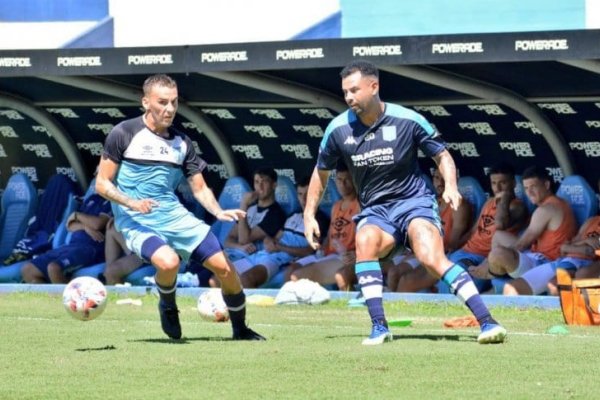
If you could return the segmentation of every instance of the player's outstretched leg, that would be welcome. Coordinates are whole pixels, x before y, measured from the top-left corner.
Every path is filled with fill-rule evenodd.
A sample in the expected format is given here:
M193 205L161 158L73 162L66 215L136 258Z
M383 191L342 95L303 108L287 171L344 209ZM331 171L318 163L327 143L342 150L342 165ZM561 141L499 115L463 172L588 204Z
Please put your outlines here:
M263 336L250 329L246 324L246 312L245 295L243 291L236 294L227 294L223 293L223 298L228 308L231 324L232 322L233 336L233 340L267 340Z
M443 274L442 279L451 289L452 293L456 295L471 311L480 324L481 332L476 340L481 344L500 343L504 342L507 335L506 329L493 319L488 309L482 300L480 295L468 272L458 265L454 264Z
M181 327L179 319L179 311L177 307L175 299L176 287L176 283L169 287L162 286L157 283L157 287L160 297L158 307L161 321L161 325L163 332L173 339L180 339L182 335Z
M362 341L362 345L379 345L387 341L393 341L393 336L388 327L384 312L382 296L383 288L383 277L379 262L376 260L368 261L357 262L355 266L356 275L363 295L365 299L372 322L372 330L370 336Z

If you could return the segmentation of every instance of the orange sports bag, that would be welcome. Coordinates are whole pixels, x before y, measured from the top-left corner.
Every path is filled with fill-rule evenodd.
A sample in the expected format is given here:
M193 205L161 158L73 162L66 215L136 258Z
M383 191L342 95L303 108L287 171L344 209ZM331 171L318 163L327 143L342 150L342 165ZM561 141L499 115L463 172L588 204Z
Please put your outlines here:
M570 325L600 325L600 279L577 279L573 280L567 271L559 268L556 273L561 307L565 322Z

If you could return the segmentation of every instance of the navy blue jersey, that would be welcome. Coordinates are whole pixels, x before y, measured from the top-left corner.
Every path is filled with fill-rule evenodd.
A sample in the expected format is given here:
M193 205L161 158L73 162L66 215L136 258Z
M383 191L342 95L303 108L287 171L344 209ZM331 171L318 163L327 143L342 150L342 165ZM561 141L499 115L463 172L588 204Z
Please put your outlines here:
M321 143L317 163L317 169L331 170L336 167L337 161L341 158L348 168L358 192L361 208L388 203L424 195L433 195L423 179L418 163L418 149L431 158L445 149L445 143L430 123L420 114L398 105L385 103L385 111L373 125L368 127L363 124L353 111L348 110L337 117L328 125Z

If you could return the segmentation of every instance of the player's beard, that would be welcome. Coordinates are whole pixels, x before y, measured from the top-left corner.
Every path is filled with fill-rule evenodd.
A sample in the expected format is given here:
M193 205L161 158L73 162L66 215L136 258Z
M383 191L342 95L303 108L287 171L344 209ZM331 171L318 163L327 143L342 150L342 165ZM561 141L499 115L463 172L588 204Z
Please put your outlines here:
M154 123L155 126L157 131L164 131L168 129L172 124L174 120L174 117L170 118L161 114L155 115L151 113L150 117Z
M349 106L352 111L357 115L359 115L363 113L364 111L364 109L357 103L352 104L354 105Z

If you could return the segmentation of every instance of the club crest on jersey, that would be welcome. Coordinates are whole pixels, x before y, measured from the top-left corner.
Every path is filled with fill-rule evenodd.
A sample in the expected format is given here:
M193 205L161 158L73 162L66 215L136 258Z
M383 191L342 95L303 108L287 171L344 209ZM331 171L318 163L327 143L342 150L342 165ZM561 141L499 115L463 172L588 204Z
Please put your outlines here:
M396 127L394 126L386 126L382 128L382 137L384 141L394 141L396 138Z

